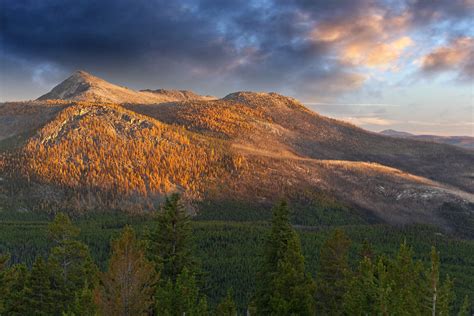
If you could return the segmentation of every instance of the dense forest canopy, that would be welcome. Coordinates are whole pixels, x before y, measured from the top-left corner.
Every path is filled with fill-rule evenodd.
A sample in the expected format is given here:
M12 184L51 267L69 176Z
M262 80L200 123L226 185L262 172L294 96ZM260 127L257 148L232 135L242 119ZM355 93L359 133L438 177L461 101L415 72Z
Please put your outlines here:
M177 315L189 311L196 315L214 314L227 315L224 311L243 313L248 310L253 314L287 314L294 310L296 314L328 313L335 310L340 314L388 313L415 309L421 314L430 313L436 304L436 315L462 313L472 302L474 267L474 246L473 242L454 239L426 226L396 228L383 225L373 226L359 225L322 228L296 227L290 224L291 210L284 204L274 207L272 222L233 222L193 221L186 215L177 195L169 197L153 217L132 217L122 214L99 215L77 218L72 223L66 215L58 214L52 222L46 218L26 221L12 215L1 223L2 279L4 298L0 305L5 315L26 312L13 310L19 306L29 310L48 310L50 314L117 314L117 300L123 301L124 288L135 282L141 290L128 298L130 305L121 307L135 314L156 312L160 315L180 311ZM120 271L127 260L137 265L126 280ZM60 262L71 262L66 271ZM63 302L52 308L51 300ZM433 304L433 292L436 287L437 299ZM33 290L38 296L30 296Z

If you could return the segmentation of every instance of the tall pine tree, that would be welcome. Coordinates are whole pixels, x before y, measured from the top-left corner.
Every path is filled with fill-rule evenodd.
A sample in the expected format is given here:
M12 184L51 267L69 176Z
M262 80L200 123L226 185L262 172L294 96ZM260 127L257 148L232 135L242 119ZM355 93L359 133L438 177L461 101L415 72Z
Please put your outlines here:
M92 288L96 285L98 271L90 255L88 247L83 243L77 240L79 229L74 226L67 215L60 213L55 218L53 222L49 225L48 234L53 246L50 252L48 262L52 275L52 288L56 303L57 313L67 312L72 309L78 296L80 296L86 286ZM93 300L88 303L93 305Z
M51 275L47 265L42 257L40 255L35 261L32 267L27 283L27 288L23 295L26 299L26 305L25 307L27 315L54 315L55 311L54 304L55 304L51 287Z
M191 236L192 232L191 228L190 217L186 214L186 210L180 201L180 195L175 193L166 198L164 204L161 209L157 214L156 226L151 229L147 239L147 253L150 260L155 263L157 271L160 275L161 279L166 281L170 278L174 283L179 275L185 267L191 272L195 268L196 262L192 255L192 241Z
M375 274L375 268L370 258L364 257L360 263L358 268L348 285L348 289L344 296L344 308L347 315L368 315L377 314L376 310L377 292L377 282Z
M180 194L173 194L167 197L163 206L157 216L156 226L149 232L147 240L147 251L148 257L154 263L156 271L160 274L160 281L158 282L155 294L155 305L154 310L157 315L203 315L207 314L207 299L200 293L197 278L198 269L195 258L192 255L192 250L193 242L191 236L191 226L190 219L184 207L180 201Z
M27 295L28 293L27 286L30 274L29 273L26 266L23 264L17 264L6 270L5 280L7 281L3 285L7 286L7 290L3 294L1 298L3 302L3 310L1 315L26 315L28 302L27 301Z
M425 300L425 295L427 288L427 284L423 264L419 261L413 259L413 250L404 242L401 246L394 260L390 262L387 268L391 290L388 309L390 313L404 315L407 313L418 314L422 314L426 307Z
M155 310L158 315L174 315L179 316L186 315L203 316L208 315L207 298L200 294L198 287L196 283L195 275L184 268L182 272L178 275L176 282L172 282L170 278L164 287L159 287L156 294Z
M316 281L317 284L316 299L318 314L325 315L342 315L344 310L343 298L348 289L351 272L348 262L348 252L351 242L342 230L336 229L332 235L323 245L320 251L320 263Z
M428 272L426 273L427 277L428 289L428 306L427 310L432 316L441 315L449 315L451 312L454 295L453 290L453 284L448 275L444 282L441 282L440 277L440 263L439 254L435 248L436 247L432 247L431 252L431 266Z
M298 236L291 225L289 219L289 210L286 202L281 202L273 211L272 226L271 231L266 241L264 253L263 263L257 277L257 286L254 303L257 315L314 315L314 283L310 276L305 272L304 258L301 252L301 246Z

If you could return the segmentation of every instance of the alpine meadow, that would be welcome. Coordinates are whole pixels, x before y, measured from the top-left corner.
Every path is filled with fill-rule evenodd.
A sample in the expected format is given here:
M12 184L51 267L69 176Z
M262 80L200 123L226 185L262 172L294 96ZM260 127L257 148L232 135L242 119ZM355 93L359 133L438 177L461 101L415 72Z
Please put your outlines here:
M221 1L217 0L84 0L0 0L0 315L114 316L361 315L474 315L474 2L470 0L284 0Z

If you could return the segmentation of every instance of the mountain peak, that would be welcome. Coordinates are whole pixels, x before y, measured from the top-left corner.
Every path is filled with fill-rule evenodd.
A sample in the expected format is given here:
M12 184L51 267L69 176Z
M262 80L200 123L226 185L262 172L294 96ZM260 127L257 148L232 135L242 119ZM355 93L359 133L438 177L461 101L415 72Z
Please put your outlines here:
M38 100L44 100L55 99L83 101L83 96L86 92L90 90L92 86L101 82L106 83L106 82L82 70L78 70L62 82L56 86L48 93L38 98Z
M401 137L408 137L415 136L412 134L407 132L399 131L391 129L387 129L380 132L380 134L382 134L386 136Z
M38 98L38 100L68 100L75 101L96 102L119 103L117 104L128 103L149 104L167 102L195 99L210 99L209 97L205 97L189 92L183 92L177 93L176 91L166 92L160 90L156 91L137 91L124 87L113 84L82 70L77 70L70 76L47 93Z
M92 75L87 72L83 70L77 70L72 74L75 75L81 75L86 76L90 76Z
M229 94L223 98L223 100L241 103L251 107L269 107L287 109L298 109L307 110L299 101L291 97L286 96L273 92L259 92L243 91L240 91Z
M66 80L73 78L74 79L78 79L89 80L94 79L98 79L100 78L96 77L89 73L85 71L81 70L77 70L67 79Z

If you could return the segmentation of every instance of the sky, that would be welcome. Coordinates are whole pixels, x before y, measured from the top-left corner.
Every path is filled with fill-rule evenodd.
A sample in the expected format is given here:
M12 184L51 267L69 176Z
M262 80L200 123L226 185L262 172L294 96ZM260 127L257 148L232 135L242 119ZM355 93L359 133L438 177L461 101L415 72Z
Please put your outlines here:
M84 70L111 82L137 89L178 88L218 96L241 90L278 92L298 99L319 113L344 120L374 131L393 129L419 134L462 135L474 136L474 0L185 0L0 0L0 101L33 99L45 93L76 70Z

